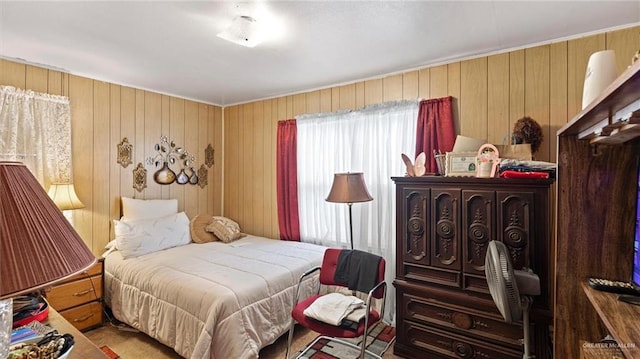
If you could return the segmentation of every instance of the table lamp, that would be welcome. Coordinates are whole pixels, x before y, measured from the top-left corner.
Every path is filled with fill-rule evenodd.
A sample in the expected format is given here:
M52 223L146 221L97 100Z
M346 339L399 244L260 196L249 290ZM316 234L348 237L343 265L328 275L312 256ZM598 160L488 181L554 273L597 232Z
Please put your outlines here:
M26 166L22 163L0 161L0 279L0 354L0 358L7 357L12 327L12 297L39 290L88 269L96 262L96 258Z
M50 185L48 192L49 196L71 224L73 225L73 218L70 212L72 210L83 208L85 207L76 194L73 183L55 183Z
M69 183L55 183L50 185L48 192L49 196L61 211L79 209L85 207L76 194L73 184Z
M331 189L326 201L336 203L347 203L349 211L349 228L351 249L354 249L353 242L352 215L352 204L358 202L364 202L373 200L367 189L364 180L363 173L335 173L333 183Z

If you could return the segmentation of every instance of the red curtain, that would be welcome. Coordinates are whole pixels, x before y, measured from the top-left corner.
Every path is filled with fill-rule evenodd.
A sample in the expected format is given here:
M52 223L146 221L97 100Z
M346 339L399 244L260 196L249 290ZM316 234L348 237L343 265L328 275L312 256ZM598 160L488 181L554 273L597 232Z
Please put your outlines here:
M424 151L428 160L425 165L426 172L437 173L437 167L434 156L434 150L438 150L443 153L452 151L455 140L455 127L453 117L453 96L441 98L424 100L420 102L418 117L416 147L416 156Z
M277 191L278 221L281 240L300 241L300 236L297 185L297 142L296 119L288 120L278 121L277 132Z

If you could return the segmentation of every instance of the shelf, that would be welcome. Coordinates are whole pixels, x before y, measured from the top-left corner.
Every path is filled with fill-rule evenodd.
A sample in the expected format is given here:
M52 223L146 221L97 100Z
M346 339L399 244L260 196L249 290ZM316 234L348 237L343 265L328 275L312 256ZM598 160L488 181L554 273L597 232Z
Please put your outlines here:
M640 358L640 326L632 323L640 323L640 306L626 303L618 300L619 294L609 293L596 290L592 288L585 283L582 284L583 289L592 305L609 332L615 339L618 344L619 348L624 354L626 358ZM582 338L585 339L593 339L591 338Z
M603 136L598 136L590 140L590 144L606 144L610 145L621 144L640 136L640 124L627 124L613 130L609 135Z
M589 139L590 134L594 134L608 126L616 127L616 121L620 121L622 116L627 116L623 113L626 108L632 107L640 98L640 61L637 61L631 66L603 91L603 93L558 131L557 136L581 136L582 139ZM634 112L634 108L630 108L628 112Z

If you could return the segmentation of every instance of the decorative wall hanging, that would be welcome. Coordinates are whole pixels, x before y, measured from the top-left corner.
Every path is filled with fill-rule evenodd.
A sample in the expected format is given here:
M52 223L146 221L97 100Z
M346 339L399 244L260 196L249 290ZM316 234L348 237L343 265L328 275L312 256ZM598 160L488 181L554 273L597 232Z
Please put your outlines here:
M211 144L209 144L205 150L205 164L210 168L214 163L214 150Z
M195 161L195 157L187 152L183 147L177 146L173 140L169 141L166 136L161 136L160 143L155 145L156 155L147 159L147 164L162 167L154 173L153 177L155 182L162 185L167 185L176 182L179 184L185 184L189 183L194 184L198 184L198 177L192 165ZM176 165L181 169L177 173L170 167ZM192 174L187 175L186 169Z
M203 164L199 169L198 171L198 175L199 179L198 183L201 188L204 188L208 183L208 171L207 167Z
M133 188L140 192L147 187L147 171L144 167L142 163L140 162L133 171Z
M117 151L118 155L117 162L124 168L125 168L132 163L132 145L128 141L128 140L125 136L117 146Z

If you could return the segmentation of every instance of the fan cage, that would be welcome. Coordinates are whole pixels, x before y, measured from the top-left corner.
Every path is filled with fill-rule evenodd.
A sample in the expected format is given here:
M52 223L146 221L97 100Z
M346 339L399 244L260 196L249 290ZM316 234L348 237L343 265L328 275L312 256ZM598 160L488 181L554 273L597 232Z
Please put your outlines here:
M486 274L487 281L491 295L498 309L505 320L508 323L522 319L522 306L520 297L514 275L514 270L508 256L508 251L504 243L497 241L490 241L485 265L487 269Z

